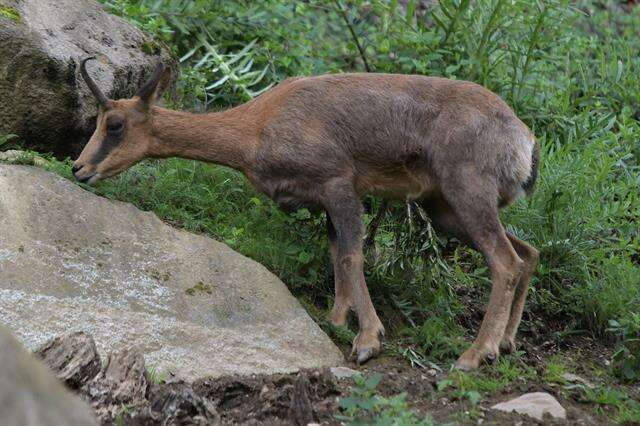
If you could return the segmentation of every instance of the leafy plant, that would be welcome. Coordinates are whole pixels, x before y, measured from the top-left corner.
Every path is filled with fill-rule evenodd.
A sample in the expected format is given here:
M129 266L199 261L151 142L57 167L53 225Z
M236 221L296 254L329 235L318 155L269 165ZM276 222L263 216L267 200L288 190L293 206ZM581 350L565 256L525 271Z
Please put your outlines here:
M376 389L382 379L382 375L377 374L368 378L358 375L354 376L355 385L351 389L351 395L339 399L339 405L343 411L342 415L335 416L337 419L352 425L370 424L379 425L430 425L434 423L429 419L419 420L409 408L406 401L406 394L404 393L387 398L377 394Z
M262 70L253 70L254 61L253 56L253 50L256 40L250 42L241 51L228 54L220 54L217 48L207 40L211 38L200 34L198 38L199 44L180 59L181 62L194 58L197 52L204 49L205 53L200 56L192 67L192 71L201 71L206 74L216 76L217 80L204 87L205 101L205 107L219 100L224 95L220 90L221 86L227 83L231 86L231 90L238 95L241 100L247 101L257 96L271 87L273 83L258 88L254 86L261 84L268 69L265 65Z
M4 145L9 143L10 141L18 138L18 136L14 134L6 134L8 135L4 135L0 136L0 147L2 147Z
M433 316L428 318L420 325L407 329L412 341L420 342L419 351L434 360L453 359L461 355L467 345L464 339L464 334L462 329L451 320L444 320L440 317Z
M623 324L615 320L610 320L610 327L608 330L616 336L619 341L618 347L612 357L612 363L614 374L624 382L634 382L640 380L640 314L632 313L630 316L625 318Z

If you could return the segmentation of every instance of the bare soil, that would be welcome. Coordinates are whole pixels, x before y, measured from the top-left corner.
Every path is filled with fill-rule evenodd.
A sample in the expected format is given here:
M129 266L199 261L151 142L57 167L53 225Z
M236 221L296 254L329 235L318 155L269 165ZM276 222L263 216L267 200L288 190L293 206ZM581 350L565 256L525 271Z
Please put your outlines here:
M203 425L218 424L277 425L340 424L340 399L353 394L354 380L351 376L340 378L327 368L306 370L291 374L283 374L202 378L192 383L174 380L158 382L148 371L141 353L127 349L108 354L105 363L101 360L91 336L81 332L53 339L35 352L67 386L89 403L103 425ZM586 338L576 338L557 349L552 341L544 341L537 345L523 343L520 353L496 368L484 367L478 372L467 374L415 367L402 357L386 354L361 367L349 362L346 366L365 377L379 375L381 379L375 390L377 395L388 397L404 394L408 407L420 419L429 417L438 424L472 424L509 425L550 424L605 425L613 424L617 409L611 391L624 391L625 397L640 399L638 386L620 386L607 373L606 365L611 356L611 349L594 340ZM561 421L548 418L540 422L523 415L493 411L489 407L530 392L546 392L552 394L567 411L567 419ZM586 398L585 386L609 390L608 396L600 399L599 405ZM579 375L580 385L568 382L560 377L564 371ZM547 368L553 359L554 369ZM476 393L470 399L468 390Z
M545 382L539 378L507 386L499 392L483 394L481 401L474 407L466 400L459 400L446 391L437 392L437 383L446 378L449 373L413 367L404 359L393 356L383 356L361 367L349 362L347 366L366 376L378 373L384 376L377 389L382 396L391 396L406 392L409 406L422 417L429 416L438 423L498 425L535 425L539 424L608 425L613 424L606 412L597 412L596 405L582 400L580 392L572 392L561 385ZM338 398L348 396L354 380L350 378L338 379L327 369L315 369L293 374L282 374L263 376L204 378L192 383L196 394L213 402L223 424L245 424L252 425L265 424L282 425L316 423L331 425L341 424L335 416L340 413ZM558 353L573 360L578 367L575 371L589 381L597 382L587 364L580 368L582 359L600 362L610 358L610 349L596 345L590 340L581 340L567 346L561 351L549 344L536 347L530 345L521 359L524 363L542 373L548 358ZM567 421L548 419L543 422L515 413L502 413L489 409L493 405L519 396L528 392L547 392L555 396L567 412Z

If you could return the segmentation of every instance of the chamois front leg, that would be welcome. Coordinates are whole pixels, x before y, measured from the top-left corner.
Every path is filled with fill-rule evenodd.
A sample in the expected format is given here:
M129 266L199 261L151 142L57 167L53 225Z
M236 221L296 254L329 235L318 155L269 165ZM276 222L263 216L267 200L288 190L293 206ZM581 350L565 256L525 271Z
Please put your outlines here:
M336 272L339 267L338 253L337 236L335 228L328 213L327 214L327 230L334 273L335 287L335 299L330 318L333 325L338 326L345 326L348 314L350 309L353 305L351 290L348 282L345 281L344 275Z
M333 184L327 191L324 203L326 210L335 229L336 243L335 270L336 282L347 286L359 320L359 332L353 343L352 355L356 357L357 361L360 365L381 352L381 338L384 333L384 328L377 315L369 294L364 277L363 266L362 242L364 231L363 218L363 207L355 192L347 185Z

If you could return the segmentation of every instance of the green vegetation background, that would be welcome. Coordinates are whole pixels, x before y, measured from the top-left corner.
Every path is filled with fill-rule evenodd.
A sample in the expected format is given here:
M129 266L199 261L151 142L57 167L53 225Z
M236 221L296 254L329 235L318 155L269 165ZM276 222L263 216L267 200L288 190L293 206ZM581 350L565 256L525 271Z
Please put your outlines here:
M178 95L172 107L201 111L227 108L247 100L288 76L371 70L377 72L412 73L476 81L499 94L533 130L542 145L540 178L533 198L521 200L504 212L503 219L513 233L535 245L541 252L541 265L533 282L519 335L536 344L549 339L560 344L569 336L585 334L617 346L611 370L621 381L632 382L640 378L640 64L640 7L626 9L616 2L569 1L444 0L425 10L412 0L403 8L396 0L344 1L102 0L108 10L135 23L173 51L182 61ZM131 202L181 227L213 236L263 264L280 277L335 339L348 344L357 327L334 329L323 318L332 304L333 289L323 217L314 217L304 210L290 216L281 212L235 171L190 160L147 161L114 179L98 184L96 193ZM446 365L464 349L477 329L490 288L489 274L479 254L436 235L418 206L396 202L385 217L367 254L366 274L372 296L390 335L389 348L419 365ZM381 200L369 199L368 222L377 213ZM69 176L69 166L57 164L58 171Z

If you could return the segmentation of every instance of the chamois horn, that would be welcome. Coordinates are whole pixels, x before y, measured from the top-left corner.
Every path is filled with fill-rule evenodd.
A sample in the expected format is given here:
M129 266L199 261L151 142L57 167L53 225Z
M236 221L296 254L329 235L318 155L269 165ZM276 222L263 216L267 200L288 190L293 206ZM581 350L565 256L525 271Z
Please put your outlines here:
M108 99L102 92L97 85L88 74L86 68L86 61L97 58L94 56L89 56L89 57L82 59L80 67L81 74L85 82L92 93L97 99L101 106L106 108L108 104Z
M145 101L149 100L155 92L158 85L165 69L164 63L159 62L148 81L137 91L136 95Z

